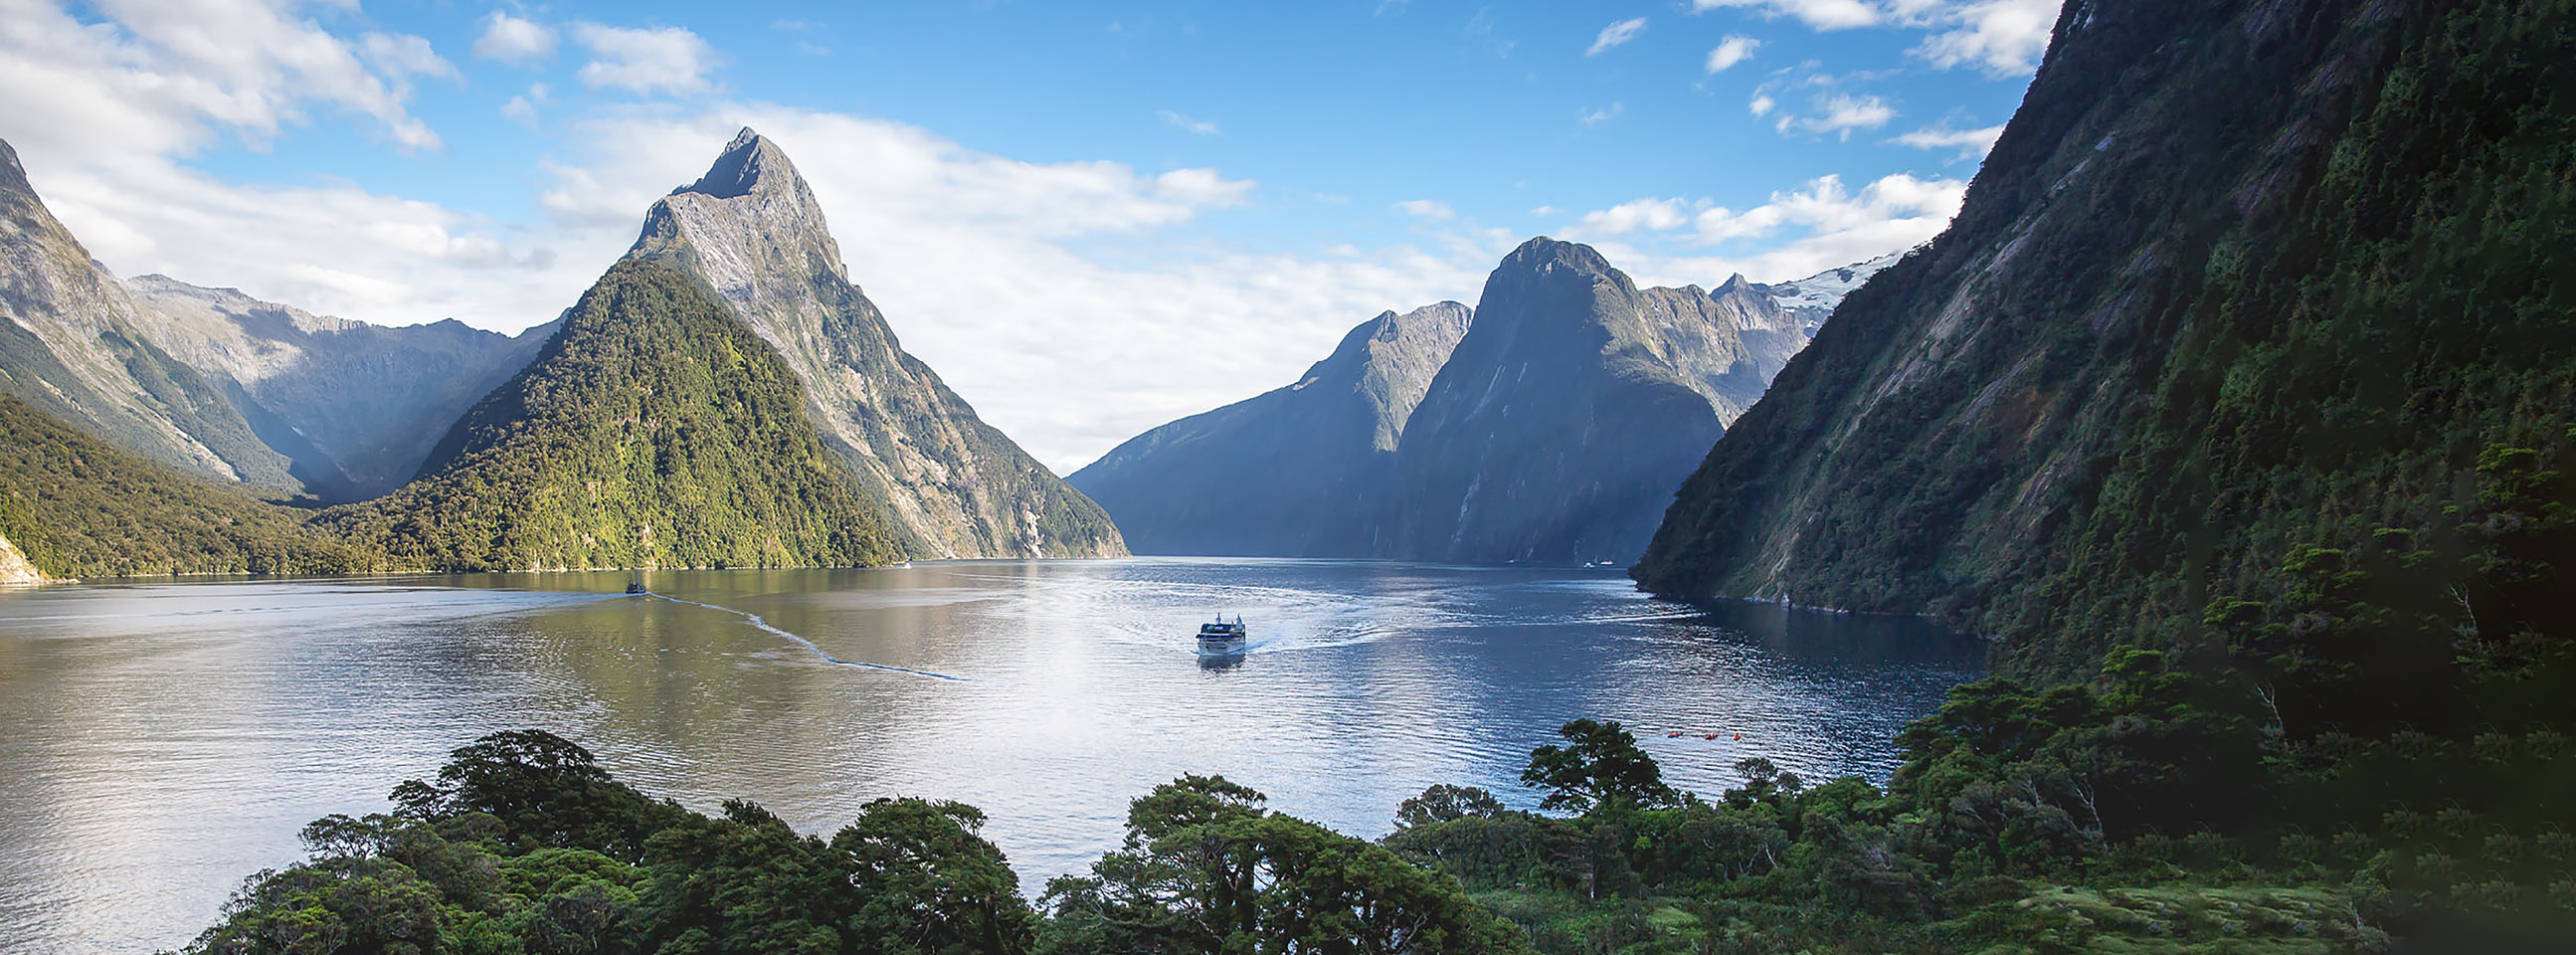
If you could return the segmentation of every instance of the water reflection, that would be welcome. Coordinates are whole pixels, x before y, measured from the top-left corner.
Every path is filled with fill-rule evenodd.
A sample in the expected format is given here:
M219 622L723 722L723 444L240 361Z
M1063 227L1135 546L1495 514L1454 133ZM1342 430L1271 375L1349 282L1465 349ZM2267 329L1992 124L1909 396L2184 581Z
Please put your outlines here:
M381 811L393 783L433 771L446 750L496 728L543 727L583 741L623 777L704 810L726 797L752 797L807 831L837 829L870 798L905 793L973 802L1028 883L1082 866L1117 839L1128 799L1183 772L1222 773L1269 792L1272 806L1368 836L1385 832L1394 804L1435 781L1485 784L1521 806L1536 800L1514 782L1528 752L1564 720L1588 715L1628 722L1678 786L1711 794L1733 783L1733 760L1763 754L1811 778L1891 769L1890 735L1976 669L1980 648L1913 621L1836 617L1751 605L1697 609L1643 597L1613 573L1316 561L1133 560L1090 562L958 562L861 571L660 572L643 575L653 591L707 606L621 596L628 575L489 576L361 582L139 584L71 587L0 596L0 880L0 934L10 952L122 952L174 947L205 922L244 874L295 858L294 830L322 813ZM1196 623L1217 611L1248 616L1256 635L1245 655L1197 655ZM964 678L957 682L830 664L822 656Z

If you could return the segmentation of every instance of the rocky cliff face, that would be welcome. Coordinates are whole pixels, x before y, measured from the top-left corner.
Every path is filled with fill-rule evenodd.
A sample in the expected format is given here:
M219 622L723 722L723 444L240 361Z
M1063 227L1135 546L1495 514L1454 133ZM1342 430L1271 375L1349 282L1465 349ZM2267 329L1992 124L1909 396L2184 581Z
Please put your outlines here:
M2116 641L2176 646L2220 597L2267 600L2289 585L2277 568L2303 545L2360 555L2454 541L2504 460L2565 460L2576 352L2565 318L2570 297L2569 64L2563 3L2550 21L2519 4L2089 0L2067 4L2048 58L1945 234L1859 288L1690 479L1636 576L1662 594L1775 597L1862 610L1941 613L1960 625L2007 637L2007 658L2026 669L2079 673Z
M1411 419L1399 456L1397 512L1391 528L1394 554L1438 561L1567 563L1631 559L1642 549L1670 495L1733 413L1757 399L1772 367L1795 351L1796 328L1767 297L1744 294L1744 282L1730 283L1723 301L1695 288L1641 290L1589 247L1539 237L1514 250L1488 279L1472 326L1439 372Z
M50 414L146 456L205 475L285 491L299 488L286 457L266 447L217 386L166 353L145 334L140 309L117 279L92 260L77 240L49 213L28 182L12 148L0 142L0 318L0 387Z
M1140 553L1257 556L1364 556L1378 553L1393 502L1396 454L1412 413L1472 320L1472 310L1458 302L1442 302L1401 315L1388 311L1351 329L1328 358L1314 364L1297 382L1244 401L1159 427L1131 439L1066 479L1113 514L1130 547Z
M819 207L806 184L777 146L746 128L702 178L655 203L629 258L669 264L706 282L756 332L782 354L805 384L808 408L830 444L858 472L863 486L891 512L915 555L934 557L1058 557L1119 555L1127 551L1107 515L977 416L931 369L904 351L878 309L852 284Z
M294 475L327 503L385 495L414 476L435 444L472 404L526 366L559 323L549 322L513 336L478 330L452 320L417 326L389 327L325 316L251 298L236 290L204 288L153 274L125 283L140 308L137 321L147 339L218 386L265 444L292 459Z
M0 536L0 585L28 585L45 583L48 579L20 550L4 536Z

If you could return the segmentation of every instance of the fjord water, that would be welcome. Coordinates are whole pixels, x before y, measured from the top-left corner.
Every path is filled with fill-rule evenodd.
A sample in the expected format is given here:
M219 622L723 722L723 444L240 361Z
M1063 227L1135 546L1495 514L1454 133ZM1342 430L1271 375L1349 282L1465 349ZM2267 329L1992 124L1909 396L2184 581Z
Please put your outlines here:
M494 729L545 727L590 747L617 776L701 810L747 796L809 832L830 833L878 795L951 798L977 805L1031 891L1116 844L1127 800L1183 772L1220 773L1269 793L1271 807L1366 836L1383 834L1399 801L1436 781L1485 785L1526 808L1536 797L1515 782L1528 753L1566 719L1589 716L1628 723L1677 786L1712 796L1736 782L1732 762L1761 754L1811 778L1890 771L1893 733L1978 670L1981 646L1918 621L1835 616L1756 605L1696 608L1643 596L1615 571L1474 568L1375 562L1138 559L1106 561L967 561L867 570L669 572L644 575L655 592L690 602L620 595L625 574L79 585L0 594L0 947L19 953L133 952L176 947L207 923L244 875L297 858L296 829L323 813L384 811L394 783L434 772L446 751ZM1255 635L1241 658L1200 658L1189 637L1216 612L1245 615Z

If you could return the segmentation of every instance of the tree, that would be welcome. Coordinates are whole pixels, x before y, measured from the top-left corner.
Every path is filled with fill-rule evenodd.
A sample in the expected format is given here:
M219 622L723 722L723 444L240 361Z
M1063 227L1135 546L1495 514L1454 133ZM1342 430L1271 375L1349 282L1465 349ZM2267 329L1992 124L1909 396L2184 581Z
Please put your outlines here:
M977 834L986 817L978 810L963 803L903 798L873 800L858 820L832 838L831 849L842 856L860 893L859 909L845 921L858 952L891 955L1020 955L1034 949L1036 915L1018 894L1018 881L1000 850Z
M1678 794L1661 780L1659 767L1636 743L1635 738L1616 721L1598 722L1587 718L1565 723L1558 734L1569 742L1564 746L1549 745L1536 748L1521 778L1524 783L1552 790L1542 801L1542 808L1588 815L1605 810L1665 806L1678 802Z
M675 804L655 801L612 779L585 748L541 729L492 733L452 752L433 783L416 780L401 783L391 795L404 815L432 823L481 812L501 820L509 843L522 851L542 847L580 847L630 861L640 856L645 838L687 814Z
M1451 877L1416 867L1384 847L1289 816L1257 810L1262 794L1218 778L1191 776L1158 788L1132 806L1126 848L1100 859L1089 877L1062 877L1050 883L1044 901L1056 911L1047 950L1060 953L1112 952L1373 955L1439 955L1528 951L1519 930L1476 905Z
M1506 811L1503 803L1491 793L1479 787L1435 784L1419 795L1405 800L1399 807L1396 818L1399 827L1412 827L1455 820L1471 816L1494 817Z

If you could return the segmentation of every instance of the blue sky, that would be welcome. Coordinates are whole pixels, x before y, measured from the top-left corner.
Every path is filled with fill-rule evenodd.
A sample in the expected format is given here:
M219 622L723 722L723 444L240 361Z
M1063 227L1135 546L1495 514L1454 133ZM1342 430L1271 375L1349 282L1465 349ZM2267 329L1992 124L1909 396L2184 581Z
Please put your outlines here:
M1647 284L1786 279L1907 247L1935 233L2026 85L2056 8L2049 0L1668 0L1644 3L1355 3L516 4L258 0L0 0L0 127L57 213L119 274L160 272L333 314L393 324L449 318L507 331L550 319L624 249L651 198L694 177L739 124L776 138L816 187L853 271L907 343L991 420L1063 471L1143 428L1286 383L1368 315L1450 297L1473 303L1484 272L1517 241L1541 233L1591 242Z

